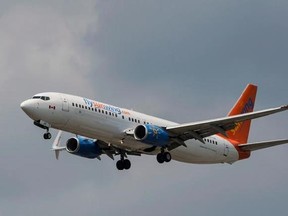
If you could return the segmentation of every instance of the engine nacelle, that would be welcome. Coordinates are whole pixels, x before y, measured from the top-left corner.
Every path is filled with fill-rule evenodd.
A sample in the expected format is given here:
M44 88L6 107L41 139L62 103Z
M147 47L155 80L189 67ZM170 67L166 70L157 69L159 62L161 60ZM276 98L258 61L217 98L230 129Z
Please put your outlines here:
M92 140L87 138L81 137L75 137L67 140L66 144L66 148L67 152L83 157L93 159L97 157L102 154L101 148L98 146L97 141Z
M169 143L169 136L168 132L164 129L155 125L145 124L146 125L141 125L137 126L134 130L134 137L135 139L143 142L144 143L159 147L163 147L168 145Z

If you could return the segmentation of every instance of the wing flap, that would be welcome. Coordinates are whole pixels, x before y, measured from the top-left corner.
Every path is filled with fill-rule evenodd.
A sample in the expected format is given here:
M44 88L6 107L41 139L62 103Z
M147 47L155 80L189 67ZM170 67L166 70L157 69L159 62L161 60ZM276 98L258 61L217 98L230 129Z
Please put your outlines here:
M238 146L241 150L245 150L252 151L258 150L275 146L279 145L286 144L288 143L288 139L283 139L281 140L265 141L262 142L250 143L238 145Z

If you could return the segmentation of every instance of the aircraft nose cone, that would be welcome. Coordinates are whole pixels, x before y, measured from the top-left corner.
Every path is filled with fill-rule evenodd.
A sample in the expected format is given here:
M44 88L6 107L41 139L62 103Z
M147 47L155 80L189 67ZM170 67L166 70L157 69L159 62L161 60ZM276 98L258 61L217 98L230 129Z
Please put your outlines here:
M27 100L25 101L20 104L21 109L29 116L33 115L34 107L35 109L35 105L34 102L33 104L31 100Z
M25 101L20 104L21 109L25 112L27 109L28 111L30 106L28 102L29 101Z

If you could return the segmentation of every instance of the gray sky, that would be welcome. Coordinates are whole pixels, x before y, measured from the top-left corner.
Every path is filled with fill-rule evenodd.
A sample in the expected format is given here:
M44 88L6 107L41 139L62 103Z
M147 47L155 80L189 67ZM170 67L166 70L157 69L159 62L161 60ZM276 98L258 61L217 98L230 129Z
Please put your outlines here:
M288 41L288 1L242 0L157 1L153 0L137 1L102 0L70 1L66 0L36 1L1 0L0 5L0 96L3 102L0 108L0 133L1 137L0 166L1 175L0 188L0 216L13 215L110 215L119 214L144 216L160 214L171 215L228 215L241 216L248 211L250 215L287 215L288 177L287 169L288 159L288 145L255 152L250 159L230 165L197 165L174 162L160 166L153 156L131 157L132 168L125 172L116 171L115 163L103 155L102 162L76 157L64 152L58 162L50 150L52 141L44 141L42 137L43 131L35 127L19 107L20 103L34 94L46 91L57 91L84 96L123 107L129 108L178 122L187 122L225 116L247 84L251 82L259 85L256 109L263 109L288 103L287 96L288 63L287 59ZM254 121L250 135L250 141L260 141L287 137L288 113L283 113ZM65 140L72 135L66 133Z

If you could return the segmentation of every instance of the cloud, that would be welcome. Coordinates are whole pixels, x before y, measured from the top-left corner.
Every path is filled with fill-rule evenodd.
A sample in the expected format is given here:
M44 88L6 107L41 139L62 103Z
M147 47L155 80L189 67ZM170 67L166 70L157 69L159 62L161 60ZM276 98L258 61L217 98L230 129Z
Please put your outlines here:
M69 13L63 14L61 10L53 7L29 4L17 4L11 7L1 16L0 23L0 69L2 77L1 81L4 91L2 94L13 93L15 94L18 89L16 85L19 85L18 80L22 81L21 87L25 89L29 96L40 91L63 90L75 92L83 86L89 91L90 82L87 76L91 71L91 63L95 64L95 60L89 54L89 48L85 43L84 37L87 30L92 24L94 28L97 21L96 15L92 9L96 4L83 4L87 7L79 7L79 11L74 15L73 10ZM82 8L85 12L81 13Z
M19 107L20 102L36 93L44 91L60 91L89 97L120 106L131 108L179 122L186 122L223 116L227 113L247 83L256 82L259 86L257 109L280 105L285 102L287 87L286 35L287 2L279 1L277 5L268 1L242 2L220 1L134 1L80 1L54 0L42 2L32 1L1 1L0 6L0 96L4 101L0 108L1 114L0 133L1 141L0 162L1 178L0 215L49 215L53 214L70 215L112 214L139 215L159 214L172 215L178 214L185 215L225 215L230 211L236 216L244 214L238 210L242 205L253 215L268 215L286 212L285 204L287 175L287 145L253 153L250 159L230 165L195 165L176 162L160 165L153 156L131 157L132 165L130 171L120 172L115 169L115 162L104 156L102 161L85 159L63 152L58 162L50 151L51 141L42 140L43 131L35 127ZM250 138L254 141L278 138L285 138L287 129L286 112L254 122ZM65 134L63 142L72 134Z

